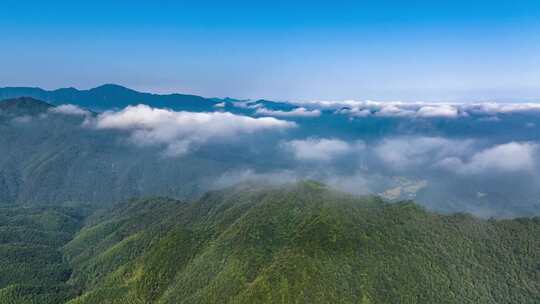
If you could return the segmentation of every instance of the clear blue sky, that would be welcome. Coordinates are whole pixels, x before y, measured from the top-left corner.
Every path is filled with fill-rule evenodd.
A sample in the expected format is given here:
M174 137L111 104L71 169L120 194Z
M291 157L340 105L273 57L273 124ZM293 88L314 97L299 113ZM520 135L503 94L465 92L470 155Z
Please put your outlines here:
M540 97L540 1L455 0L407 1L219 1L20 1L3 0L0 12L0 86L24 85L48 88L67 87L88 88L104 83L116 83L142 90L157 92L181 92L220 97L290 99L329 99L438 100Z

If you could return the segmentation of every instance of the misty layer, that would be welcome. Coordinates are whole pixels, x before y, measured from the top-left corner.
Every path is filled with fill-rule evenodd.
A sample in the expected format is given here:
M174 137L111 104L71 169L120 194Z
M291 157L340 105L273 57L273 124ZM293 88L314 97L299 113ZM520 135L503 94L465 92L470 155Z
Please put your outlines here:
M539 107L534 104L446 104L361 102L351 101L340 102L280 103L268 101L243 101L215 99L206 111L157 107L142 104L101 112L92 112L76 104L63 104L56 107L35 102L4 103L0 113L2 135L0 148L5 158L0 164L0 182L4 185L3 198L10 201L70 201L106 202L137 196L164 195L179 198L193 198L208 190L246 182L280 184L308 179L321 181L341 190L358 194L375 194L392 201L412 199L434 210L445 212L465 211L481 216L509 217L540 214L539 141Z

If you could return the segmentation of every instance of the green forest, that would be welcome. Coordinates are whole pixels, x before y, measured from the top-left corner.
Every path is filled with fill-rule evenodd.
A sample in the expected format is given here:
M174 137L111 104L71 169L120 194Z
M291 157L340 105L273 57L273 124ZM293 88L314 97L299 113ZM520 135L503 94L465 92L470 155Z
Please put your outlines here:
M510 220L481 219L465 214L442 215L428 211L411 201L390 204L376 197L359 197L335 191L320 183L307 181L288 186L272 187L245 185L209 192L193 203L164 198L136 199L118 203L108 208L93 209L87 205L68 204L42 207L4 204L0 209L0 303L326 303L540 303L540 218L518 218Z

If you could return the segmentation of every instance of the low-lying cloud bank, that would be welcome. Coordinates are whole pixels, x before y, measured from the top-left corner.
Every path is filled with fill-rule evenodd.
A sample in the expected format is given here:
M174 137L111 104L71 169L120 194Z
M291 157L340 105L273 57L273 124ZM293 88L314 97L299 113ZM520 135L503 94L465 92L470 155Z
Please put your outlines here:
M154 108L144 105L130 106L123 109L99 113L90 112L75 105L63 105L45 109L37 114L16 109L0 113L0 128L11 136L4 136L5 145L16 154L25 154L24 144L32 148L36 141L51 140L53 148L60 140L74 145L87 144L79 149L72 149L90 166L72 175L109 172L108 166L92 167L96 159L114 159L119 167L124 159L125 173L136 182L144 182L145 195L167 194L177 181L193 180L197 188L189 192L205 191L207 185L226 186L241 182L284 183L305 179L319 180L339 189L359 194L378 194L391 199L412 199L434 209L450 212L466 211L485 216L540 215L540 104L525 103L507 104L494 103L452 104L357 101L296 103L224 100L215 103L214 112L191 112ZM142 167L150 167L152 179L143 179L139 173ZM96 147L101 145L106 149L89 149L87 153L78 153L85 147ZM159 157L160 153L183 158ZM156 176L156 184L146 185ZM12 140L19 140L22 149ZM69 157L65 167L70 169Z
M165 145L165 153L170 156L178 156L186 153L193 145L205 143L212 139L233 139L239 136L264 131L283 130L295 127L296 123L269 117L254 118L225 112L212 112L204 113L177 111L154 108L145 105L129 106L119 111L109 111L98 115L92 123L93 127L97 129L113 129L129 131L131 142L141 146L156 145Z
M394 170L407 170L420 167L430 166L445 158L454 157L463 157L474 152L474 141L469 139L463 140L450 139L439 137L409 136L403 136L399 137L392 137L383 139L373 146L373 151L377 158L381 160L385 165Z
M441 169L455 173L465 175L492 173L498 174L519 172L526 173L532 173L537 168L539 148L537 143L529 142L511 142L483 147L482 143L477 140L469 139L450 139L439 137L406 136L386 138L367 144L362 141L346 141L334 138L309 138L282 142L281 146L283 150L292 154L296 160L325 162L353 154L356 159L360 158L360 153L370 159L372 166L382 165L395 172L406 171L425 171Z
M516 142L511 142L505 144L497 145L480 151L472 155L467 161L454 156L445 158L438 163L438 165L452 171L462 174L475 174L491 172L494 174L498 174L510 172L528 172L533 173L536 166L536 156L538 149L538 144L527 142L522 143Z
M84 115L86 127L92 132L99 130L118 130L110 133L137 146L152 146L161 148L164 155L194 157L203 164L217 165L221 168L204 180L212 189L247 182L278 184L307 179L318 180L338 189L358 194L374 194L393 199L413 199L433 209L451 212L466 211L483 216L507 216L540 214L540 162L540 136L534 135L540 118L517 115L508 120L502 113L540 113L540 107L533 105L496 105L411 104L367 102L359 103L310 105L294 108L274 104L275 110L269 110L272 104L258 105L251 102L242 102L243 110L236 114L221 111L200 113L153 108L145 105L131 106L121 110L88 115L74 107L62 107L59 113L74 115ZM487 124L482 121L456 118L473 115L496 121L496 124ZM332 119L333 114L355 115L358 119ZM364 124L359 120L362 115L380 117ZM399 117L407 121L381 119L385 117ZM287 121L303 115L313 118ZM431 117L451 120L430 121Z
M330 110L337 114L344 114L353 117L368 117L366 116L391 117L426 118L450 118L467 117L471 115L492 116L499 114L522 113L540 113L540 103L493 103L489 102L481 103L443 103L407 102L388 102L347 100L345 101L314 101L295 103L309 109Z
M306 138L308 139L286 141L281 144L283 148L293 153L294 157L298 160L309 161L330 161L340 156L359 151L364 149L365 144L361 141L356 141L351 143L334 138Z
M276 110L278 111L271 110L264 108L258 108L255 113L257 115L262 115L282 117L317 117L321 115L321 111L317 109L311 110L309 110L303 107L299 107L290 111L286 111Z

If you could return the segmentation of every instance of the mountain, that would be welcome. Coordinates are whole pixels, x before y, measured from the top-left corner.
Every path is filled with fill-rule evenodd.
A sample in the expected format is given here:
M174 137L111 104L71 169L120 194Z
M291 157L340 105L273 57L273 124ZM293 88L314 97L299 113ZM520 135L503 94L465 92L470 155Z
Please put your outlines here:
M194 95L178 94L174 94L162 95L138 92L118 85L110 84L106 84L101 86L87 90L78 90L74 88L64 88L50 91L39 88L17 87L8 87L0 88L0 100L5 99L23 97L30 97L42 100L56 105L61 104L73 104L81 107L99 111L117 108L123 108L129 105L146 104L154 107L169 108L177 110L196 111L209 111L213 110L213 106L221 101L218 99L209 99Z
M207 98L194 95L174 93L175 94L157 94L140 92L115 84L106 84L87 90L80 90L73 88L64 88L53 90L45 90L40 88L22 87L6 87L0 88L0 100L24 97L30 97L48 102L54 105L67 104L73 104L85 108L100 112L105 110L120 109L130 105L145 104L154 107L172 109L178 111L206 112L218 110L225 110L233 113L246 114L253 114L257 107L263 107L267 109L278 111L289 111L298 107L290 103L265 100L239 100L231 98Z
M131 200L97 212L83 220L86 224L61 250L70 267L71 277L46 284L69 286L73 296L69 303L482 303L538 303L540 299L540 219L482 220L465 214L441 215L429 212L411 202L388 204L375 197L356 197L334 191L322 184L307 181L288 186L270 188L250 185L244 185L208 193L192 204L165 198ZM10 293L17 285L0 288L0 299L9 300ZM25 290L42 290L45 286L30 287Z

